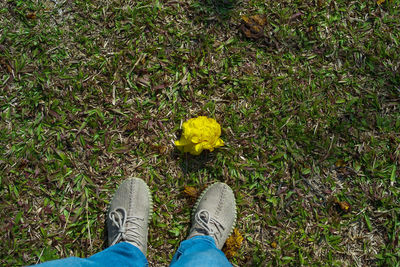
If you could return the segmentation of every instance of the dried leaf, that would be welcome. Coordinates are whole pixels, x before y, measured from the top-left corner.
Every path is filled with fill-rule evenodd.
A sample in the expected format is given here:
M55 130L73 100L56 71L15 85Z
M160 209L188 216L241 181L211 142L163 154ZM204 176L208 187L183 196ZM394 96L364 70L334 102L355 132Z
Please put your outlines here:
M334 197L330 200L331 204L333 201L334 207L337 211L345 213L349 213L351 210L351 206L348 202L344 201L340 201L338 198Z
M167 150L167 146L161 145L160 146L159 144L158 149L159 154L165 154Z
M294 20L299 17L303 15L303 13L299 12L297 12L297 13L291 16L289 20L291 21Z
M160 154L165 154L165 153L167 150L167 146L163 145L151 145L152 150L153 150L159 153Z
M164 83L157 85L152 88L154 91L159 91L167 87L168 86Z
M274 240L270 245L271 245L271 247L275 249L276 247L277 249L277 244Z
M338 167L344 167L346 164L344 160L340 159L336 161L335 166Z
M28 19L32 19L32 20L36 19L36 13L35 12L31 12L27 14L26 15L27 20Z
M240 248L243 241L243 237L237 228L235 228L233 232L229 238L227 240L223 249L224 254L225 252L226 257L231 258L235 256Z
M12 68L5 60L0 58L0 66L2 66L7 69L7 71L11 74L13 73L13 69Z
M13 71L12 68L9 64L6 64L7 71L8 71L11 75Z
M249 24L251 23L251 21L249 17L247 16L243 16L241 17L244 22L244 23Z
M349 203L345 201L338 201L336 202L337 204L343 212L347 213L351 211L351 207Z
M266 17L261 15L256 15L249 17L260 26L265 26L267 21Z
M197 189L191 186L185 186L183 191L185 195L191 198L197 198L199 193Z
M259 15L254 15L249 17L247 16L242 16L242 22L241 29L243 33L247 38L251 38L256 39L261 37L264 36L264 27L266 26L267 20L265 16Z

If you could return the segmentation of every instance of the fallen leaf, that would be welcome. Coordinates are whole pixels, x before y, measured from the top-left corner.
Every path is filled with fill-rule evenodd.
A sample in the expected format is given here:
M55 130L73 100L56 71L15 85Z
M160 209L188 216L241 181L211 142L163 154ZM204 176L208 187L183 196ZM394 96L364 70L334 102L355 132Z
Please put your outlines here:
M151 145L152 150L153 150L159 153L160 154L165 154L165 153L167 150L167 146L163 145Z
M257 39L263 36L264 36L264 29L266 25L267 21L266 17L262 15L254 15L249 17L247 16L242 16L242 23L241 27L240 27L244 35L248 38Z
M185 186L183 192L185 195L191 198L197 198L199 194L197 189L191 186Z
M340 159L336 161L335 166L338 167L344 167L346 164L344 160Z
M275 249L276 247L277 249L277 244L274 240L270 245L271 245L271 247Z
M32 20L36 19L36 13L35 12L31 12L27 14L26 15L27 20L28 19L32 19Z
M167 146L161 145L160 146L159 144L158 149L159 154L165 154L165 153L167 150Z
M303 15L303 13L299 12L291 16L289 20L291 21L294 20L299 17Z
M337 201L336 203L340 208L340 210L346 213L350 212L351 211L351 207L349 203L345 201Z
M329 202L331 203L333 203L329 206L336 209L336 211L343 213L349 213L351 210L351 206L348 202L344 201L340 201L337 197L332 197Z
M156 86L155 86L152 88L154 92L155 91L159 91L167 87L168 86L164 83L163 83L161 84L160 84Z
M261 15L256 15L249 17L260 26L265 26L267 21L266 17Z
M6 60L0 58L0 65L1 65L7 69L7 71L11 74L13 73L13 69L12 68L8 63Z
M7 71L8 71L11 75L13 71L12 68L9 64L6 64Z
M223 248L223 252L224 252L227 258L231 258L235 256L240 248L243 241L243 237L237 228L235 228L233 232L229 238L227 240Z

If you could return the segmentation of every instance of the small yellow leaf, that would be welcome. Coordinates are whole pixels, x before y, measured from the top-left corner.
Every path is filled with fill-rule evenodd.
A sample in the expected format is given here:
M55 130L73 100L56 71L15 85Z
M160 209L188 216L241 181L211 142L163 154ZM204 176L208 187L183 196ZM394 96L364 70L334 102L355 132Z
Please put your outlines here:
M36 13L35 12L31 12L31 13L26 14L26 18L28 19L32 19L32 20L36 19Z
M231 258L235 256L240 248L243 241L243 237L237 228L235 228L233 232L229 238L227 240L223 249L223 251L228 258Z
M242 16L241 19L246 23L250 23L250 20L248 16Z
M351 212L351 207L349 203L345 201L339 201L338 204L343 212L348 213L350 210Z
M264 34L264 29L267 23L267 21L266 16L260 15L254 15L249 17L247 16L243 16L241 17L242 21L241 29L243 33L247 38L251 38L256 39L261 38Z
M275 249L276 247L277 249L277 244L274 240L270 245L271 245L271 247Z
M163 145L151 145L151 148L155 151L159 153L160 155L165 154L166 150L167 152L167 147Z
M266 24L267 20L265 16L259 15L255 15L251 17L258 25L263 26Z
M340 167L344 167L346 164L344 160L340 159L336 161L335 166L339 168Z
M349 213L351 210L352 209L350 204L349 203L345 201L341 201L335 197L333 201L336 205L337 209L345 213Z
M195 188L191 186L185 186L183 191L186 196L193 198L197 198L198 196L198 190Z
M377 4L380 5L386 1L384 0L377 0Z

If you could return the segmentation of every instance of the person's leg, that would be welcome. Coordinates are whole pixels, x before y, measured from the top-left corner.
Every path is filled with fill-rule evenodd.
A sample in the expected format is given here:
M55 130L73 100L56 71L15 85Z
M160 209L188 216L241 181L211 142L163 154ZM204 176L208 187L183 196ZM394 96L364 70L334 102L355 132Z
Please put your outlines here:
M138 178L129 178L122 183L117 190L111 203L107 218L108 242L109 248L86 259L76 257L72 257L60 260L50 261L43 264L40 266L122 266L147 266L148 264L145 256L147 251L148 222L152 211L152 200L149 188L143 180Z
M215 243L213 238L209 236L197 236L190 239L183 241L177 251L173 258L170 267L191 266L195 267L201 266L214 267L232 267L232 266L222 251L216 247Z
M74 266L105 266L127 266L138 267L149 266L145 256L140 249L133 245L126 242L121 242L87 258L70 257L68 258L58 260L50 261L37 265L41 267L51 267Z
M232 266L224 254L221 250L226 240L232 231L236 221L236 207L235 198L233 193L229 186L223 183L215 183L204 191L198 200L193 210L192 225L187 240L183 241L177 251L173 258L170 267L177 267L185 266L189 267L225 267Z

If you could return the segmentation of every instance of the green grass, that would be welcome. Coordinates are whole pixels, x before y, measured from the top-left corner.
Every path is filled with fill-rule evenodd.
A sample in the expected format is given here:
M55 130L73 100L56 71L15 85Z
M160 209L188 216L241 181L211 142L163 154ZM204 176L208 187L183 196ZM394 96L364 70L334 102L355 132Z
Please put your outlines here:
M331 266L399 266L400 205L399 201L400 147L400 29L398 1L386 1L380 5L373 1L259 1L230 1L228 6L210 1L130 1L92 0L56 1L9 0L0 2L0 224L3 240L0 245L0 264L9 266L30 264L73 255L85 258L105 248L105 216L110 199L117 186L128 176L142 177L149 185L156 205L150 226L148 258L151 265L166 267L190 226L191 201L181 194L185 184L201 188L216 181L224 181L232 187L236 195L239 218L237 226L245 238L243 246L231 261L238 266L324 265ZM181 122L199 115L213 117L222 125L225 147L196 157L179 153L172 142L179 138ZM265 39L248 40L240 31L241 15L266 14ZM343 213L333 199L349 203L352 211Z

